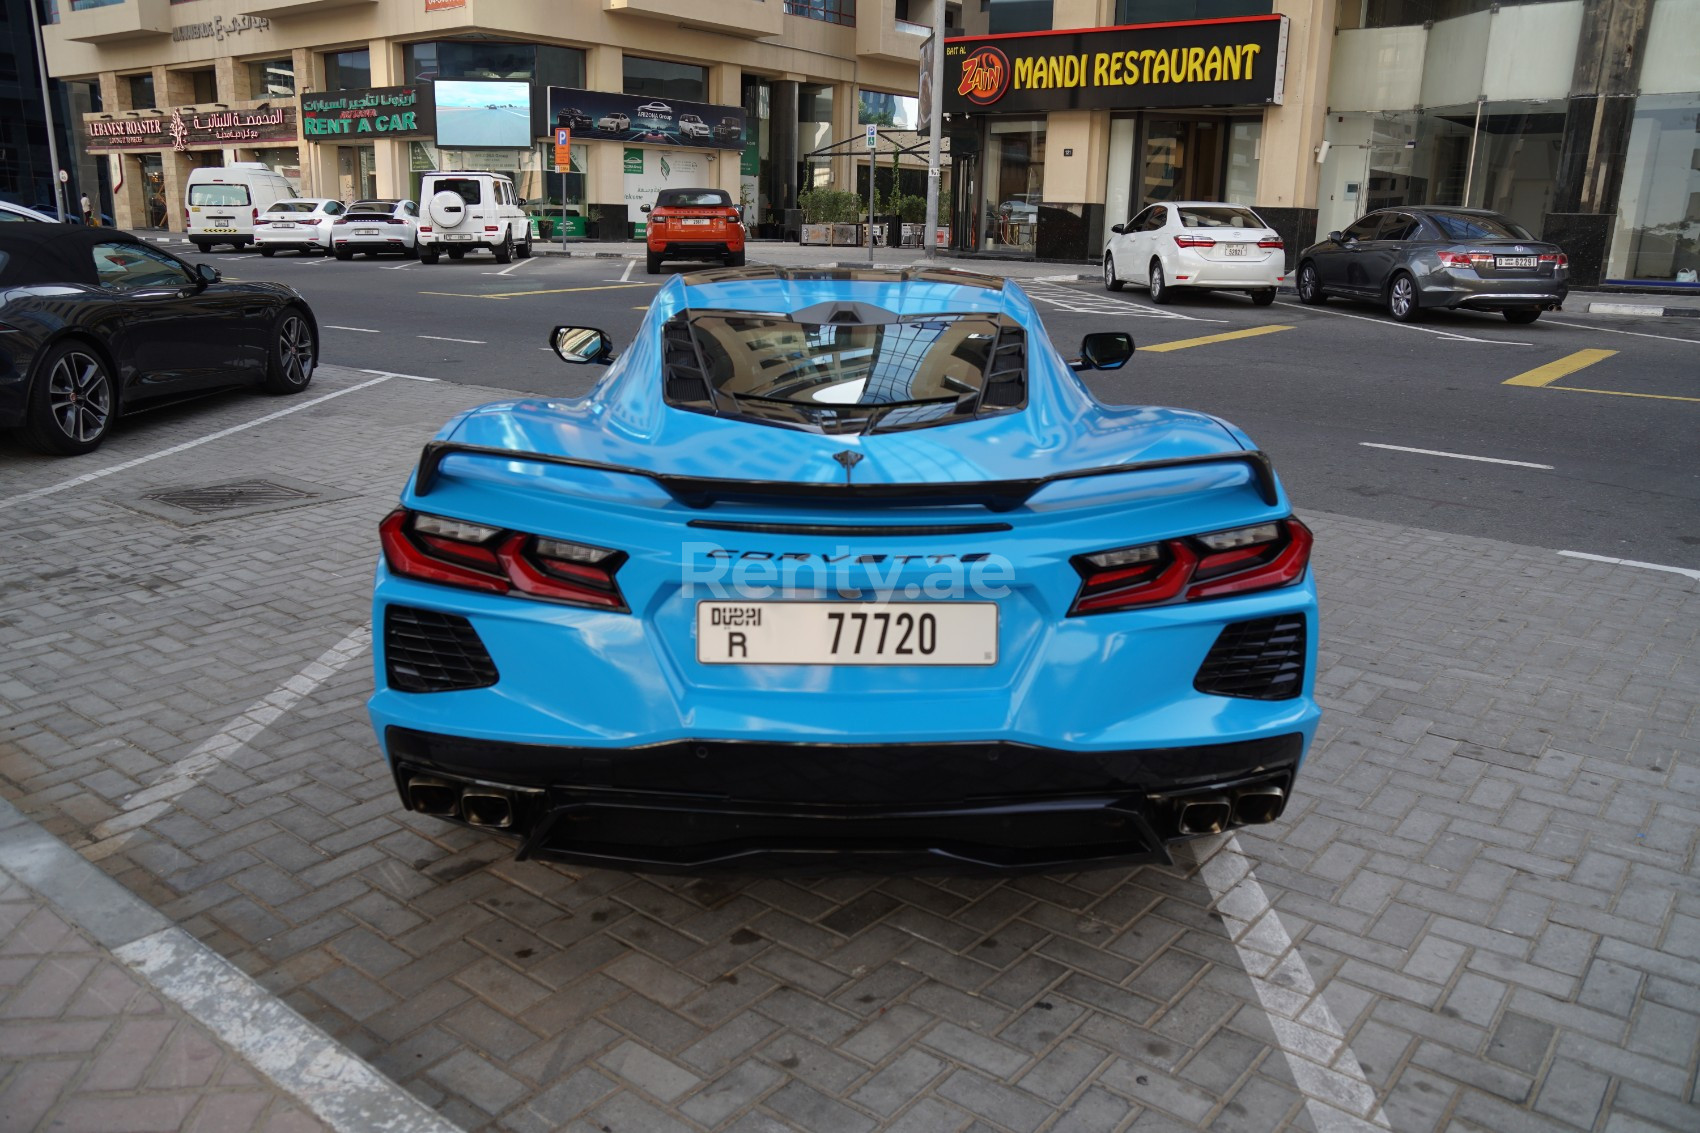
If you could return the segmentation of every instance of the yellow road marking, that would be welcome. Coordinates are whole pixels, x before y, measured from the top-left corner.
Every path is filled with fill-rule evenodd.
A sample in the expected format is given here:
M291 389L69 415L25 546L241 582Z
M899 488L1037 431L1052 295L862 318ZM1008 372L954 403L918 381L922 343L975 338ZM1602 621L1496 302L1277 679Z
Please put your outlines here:
M1544 388L1572 392L1579 392L1649 399L1671 400L1700 403L1700 397L1689 397L1673 395L1660 395L1611 390L1588 389L1579 387L1549 386Z
M1146 346L1137 347L1140 353L1158 352L1166 352L1204 345L1259 336L1292 329L1289 325L1267 325L1263 326Z
M655 283L645 282L628 283L555 289L530 290L504 293L462 293L431 291L421 291L420 294L430 295L495 299L502 299L535 295L558 294L642 287L659 286Z
M1578 351L1565 357L1527 371L1507 380L1503 384L1515 386L1536 388L1547 387L1559 379L1615 355L1617 351L1591 348Z

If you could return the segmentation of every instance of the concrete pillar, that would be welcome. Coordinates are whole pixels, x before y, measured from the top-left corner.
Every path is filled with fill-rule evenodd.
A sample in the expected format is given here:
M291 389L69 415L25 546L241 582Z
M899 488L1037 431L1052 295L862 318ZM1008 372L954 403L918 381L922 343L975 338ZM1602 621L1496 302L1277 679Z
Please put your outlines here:
M186 71L171 70L162 65L155 65L153 69L156 99L162 109L193 104L195 100L192 80Z
M741 68L732 64L715 64L709 68L708 78L707 101L714 104L736 106L741 103ZM729 149L715 150L713 185L726 191L734 202L740 201L740 151ZM709 121L711 127L716 123Z
M1316 161L1316 151L1323 139L1327 116L1327 88L1337 8L1336 0L1275 0L1274 11L1289 17L1289 28L1283 105L1269 107L1264 114L1256 203L1259 212L1281 232L1290 253L1314 241L1320 166Z
M167 149L162 155L163 189L167 226L170 231L179 232L185 230L183 213L189 171L198 165L196 155Z
M229 56L220 56L214 60L214 66L218 101L231 102L247 101L251 98L250 73L248 65Z
M783 210L797 207L799 146L798 138L799 82L787 78L772 82L770 98L770 160L774 169L777 198L772 203L783 223Z
M860 93L856 82L839 82L833 86L833 110L828 143L850 138L859 139L850 153L834 158L831 163L834 188L855 191L857 184L857 166L869 164L865 145L859 140L864 128L860 120ZM882 144L880 152L886 147Z
M116 226L123 229L145 227L148 219L146 205L145 189L140 161L136 155L126 154L115 155L122 172L121 184L115 177L113 216ZM103 159L112 162L115 158L110 156Z

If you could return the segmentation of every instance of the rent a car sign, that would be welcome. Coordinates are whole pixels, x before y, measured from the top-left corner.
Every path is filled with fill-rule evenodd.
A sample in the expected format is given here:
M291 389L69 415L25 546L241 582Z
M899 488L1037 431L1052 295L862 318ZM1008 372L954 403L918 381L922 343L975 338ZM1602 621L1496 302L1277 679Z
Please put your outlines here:
M1288 22L1284 15L1274 15L959 38L945 41L945 109L953 113L1044 111L1066 109L1125 109L1147 107L1261 105L1282 102Z
M360 135L410 136L435 134L434 109L429 98L422 99L420 87L399 87L367 88L334 92L306 93L301 96L302 133L311 141L334 141Z

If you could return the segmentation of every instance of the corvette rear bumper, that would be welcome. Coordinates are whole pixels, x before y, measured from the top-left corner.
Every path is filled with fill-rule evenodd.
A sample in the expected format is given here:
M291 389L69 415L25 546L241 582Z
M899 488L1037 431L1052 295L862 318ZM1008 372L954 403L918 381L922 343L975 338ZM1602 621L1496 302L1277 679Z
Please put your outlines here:
M937 869L1003 872L1044 870L1167 858L1169 842L1234 826L1273 821L1280 813L1306 745L1302 733L1229 743L1147 750L1080 752L1003 742L852 744L686 740L621 749L565 747L473 740L390 726L385 737L398 790L407 808L518 838L519 854L616 867L671 871L754 870Z

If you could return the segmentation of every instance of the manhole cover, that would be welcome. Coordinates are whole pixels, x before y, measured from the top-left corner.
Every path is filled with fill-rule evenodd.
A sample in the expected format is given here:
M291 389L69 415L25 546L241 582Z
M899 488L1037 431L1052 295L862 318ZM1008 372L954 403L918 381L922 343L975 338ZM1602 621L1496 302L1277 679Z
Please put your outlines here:
M348 498L354 494L274 475L206 484L161 486L122 500L127 507L180 524L192 524L324 503Z
M259 506L293 503L318 498L316 492L262 479L255 479L198 487L175 488L146 494L141 498L202 514L231 511Z

